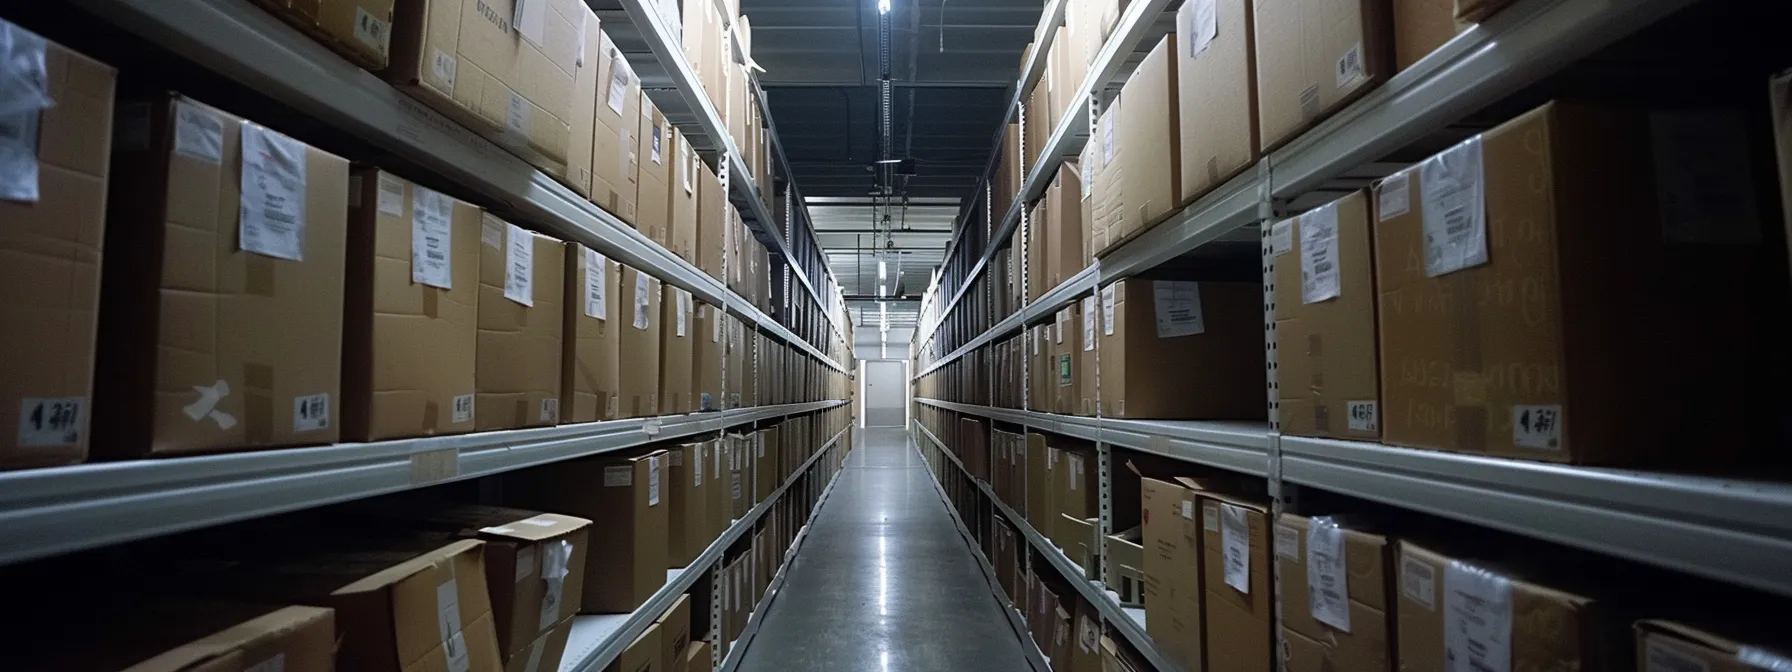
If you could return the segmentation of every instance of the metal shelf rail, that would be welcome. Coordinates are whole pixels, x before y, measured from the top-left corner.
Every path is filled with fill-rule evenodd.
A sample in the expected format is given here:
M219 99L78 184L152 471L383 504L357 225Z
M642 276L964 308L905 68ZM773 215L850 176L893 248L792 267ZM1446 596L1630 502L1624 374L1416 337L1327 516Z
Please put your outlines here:
M1269 471L1269 428L1262 422L1132 420L1075 416L948 402L917 397L917 402L940 408L1016 424L1090 441L1095 441L1192 463L1196 463L1265 477Z
M765 500L759 503L742 518L738 519L686 568L669 570L667 583L631 614L588 615L575 617L560 667L561 672L602 672L637 638L679 598L693 586L705 568L713 567L729 548L751 529L764 514L824 455L837 443L847 430L842 430L831 438Z
M1160 652L1141 624L1126 613L1120 605L1107 595L1105 584L1084 578L1083 570L1070 560L1057 546L1037 532L1026 519L1003 502L986 483L975 479L959 460L931 431L917 421L913 424L924 435L941 448L941 452L958 468L975 482L984 495L1002 514L1057 571L1064 580L1074 586L1084 599L1095 607L1108 627L1122 636L1157 670L1172 672L1181 669Z
M0 565L36 558L509 471L725 429L730 426L841 406L847 401L837 400L739 409L707 413L435 437L178 458L95 463L0 473Z

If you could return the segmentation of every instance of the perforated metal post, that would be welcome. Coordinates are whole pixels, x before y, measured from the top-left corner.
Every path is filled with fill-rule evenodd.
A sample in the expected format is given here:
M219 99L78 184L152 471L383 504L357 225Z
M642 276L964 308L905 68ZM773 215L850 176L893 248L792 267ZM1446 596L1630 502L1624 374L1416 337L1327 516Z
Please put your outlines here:
M1258 163L1258 221L1260 232L1260 251L1262 262L1265 349L1266 397L1270 430L1267 437L1267 467L1268 489L1271 496L1271 535L1284 513L1294 504L1295 487L1281 481L1278 366L1276 319L1276 255L1274 237L1275 223L1291 214L1271 197L1273 170L1267 157ZM1271 564L1274 629L1274 651L1283 651L1282 575L1279 562ZM1277 655L1274 660L1278 670L1286 672L1285 656Z

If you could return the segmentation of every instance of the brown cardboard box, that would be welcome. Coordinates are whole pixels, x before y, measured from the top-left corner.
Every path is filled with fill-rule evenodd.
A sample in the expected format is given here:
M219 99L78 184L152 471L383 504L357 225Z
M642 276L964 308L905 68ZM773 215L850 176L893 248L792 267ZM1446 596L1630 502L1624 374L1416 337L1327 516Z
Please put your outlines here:
M1026 296L1030 301L1039 299L1046 291L1050 290L1046 238L1051 227L1050 222L1051 213L1046 200L1041 200L1026 210L1027 218L1026 241Z
M753 505L752 468L752 449L755 433L746 435L728 435L728 440L732 443L729 453L729 485L730 515L732 519L744 518Z
M606 672L668 672L662 665L662 635L659 624L649 624L647 629L624 649L620 655L606 668Z
M689 140L675 127L671 127L671 140L676 149L672 163L670 191L671 201L668 249L687 262L695 265L700 261L697 250L699 206L698 189L699 175L708 170L700 155L692 149Z
M637 131L639 175L636 203L637 216L633 226L655 242L668 249L670 244L672 167L676 159L670 138L671 126L643 90L638 104L639 116Z
M1072 648L1068 668L1069 672L1102 672L1101 659L1101 624L1099 614L1092 605L1085 601L1079 600L1075 617L1075 642Z
M1082 332L1078 327L1081 323L1079 316L1082 306L1074 302L1056 313L1052 329L1051 353L1054 359L1052 369L1055 373L1051 410L1056 413L1072 414L1079 410L1082 394L1080 365L1083 361Z
M707 165L698 160L694 168L698 186L697 230L694 244L696 257L693 263L714 279L726 281L723 264L726 251L728 226L734 219L733 208L715 172Z
M564 324L560 387L561 421L575 423L617 419L619 415L620 328L621 311L619 289L623 267L594 250L570 241L565 246Z
M1090 540L1085 524L1064 525L1062 520L1065 516L1079 522L1099 516L1099 497L1097 473L1094 468L1097 457L1093 445L1076 439L1054 436L1050 441L1061 449L1058 463L1054 468L1055 511L1059 516L1054 522L1054 540L1067 550L1075 540ZM1087 568L1087 562L1078 565Z
M1180 196L1185 202L1197 199L1255 163L1259 142L1256 78L1253 66L1254 51L1252 0L1212 0L1208 2L1185 2L1176 14L1175 53L1178 94L1180 153Z
M1274 373L1280 392L1277 414L1282 432L1291 435L1375 440L1381 435L1376 337L1373 239L1366 191L1355 191L1340 199L1274 225L1271 238L1275 264L1275 326L1278 343L1278 366Z
M607 86L606 39L598 18L587 5L583 10L584 29L580 35L578 70L574 84L569 122L566 174L563 181L582 197L593 201L596 137L598 129L599 86ZM619 168L620 164L607 163L621 159L615 153L603 155L608 168Z
M1064 412L1085 417L1094 417L1097 411L1098 388L1096 379L1097 363L1098 325L1100 318L1098 294L1082 297L1077 309L1080 316L1080 333L1075 368L1084 374L1077 377L1070 407Z
M110 67L49 42L44 42L45 94L55 104L36 112L35 176L10 182L0 193L0 251L8 259L0 286L0 312L8 324L0 332L0 352L6 353L0 385L0 469L68 464L84 461L88 449L99 313L101 244L107 212L116 72ZM28 33L8 24L15 40L27 40Z
M372 440L461 433L474 429L477 314L481 218L481 209L368 166L356 166L353 179L361 184L350 210L344 331L342 429L345 440ZM444 264L388 263L439 250L446 260ZM418 282L420 277L449 286L444 287ZM447 231L433 230L445 223Z
M1711 672L1748 672L1784 665L1788 659L1783 653L1736 640L1728 636L1713 633L1682 623L1664 620L1640 620L1635 623L1638 672L1685 670L1701 670Z
M1101 289L1102 323L1101 366L1102 414L1107 417L1149 419L1260 419L1266 411L1262 400L1236 391L1263 387L1262 289L1257 284L1127 279Z
M1642 110L1552 103L1531 111L1379 185L1375 246L1385 443L1547 461L1624 466L1674 462L1716 466L1744 449L1742 407L1719 395L1669 394L1672 389L1742 389L1745 349L1733 346L1749 308L1729 289L1745 281L1747 245L1727 244L1759 223L1724 208L1745 196L1712 194L1688 175L1729 169L1743 160L1725 160L1724 128L1704 113L1645 114ZM1424 253L1424 176L1438 165L1478 156L1485 209L1465 230L1481 232L1481 258ZM1694 125L1703 149L1695 156L1676 147ZM1677 214L1663 216L1652 191L1674 193ZM1700 451L1669 451L1685 441L1696 441ZM1466 235L1460 250L1474 249L1475 235Z
M563 304L565 273L564 242L508 223L488 213L483 216L479 290L475 420L475 430L486 431L536 426L552 426L559 423L563 331L565 316Z
M1079 163L1090 176L1083 181L1090 186L1092 196L1087 207L1090 216L1084 220L1089 222L1091 241L1089 248L1092 254L1098 256L1115 246L1122 238L1123 228L1121 222L1125 208L1125 188L1122 144L1116 126L1120 124L1121 112L1125 99L1123 95L1110 102L1097 118L1096 135L1090 139L1085 149L1085 156Z
M709 443L695 442L668 447L668 487L668 568L681 568L689 566L709 545L714 538L708 516L709 490L706 486L705 470L711 457L705 453L710 449Z
M113 256L103 267L98 371L105 372L98 389L96 457L121 458L336 442L341 435L330 406L341 399L344 270L347 244L348 162L182 96L166 95L127 107L121 124L143 131L142 144L117 146L112 168L133 179L110 182L106 249L130 252Z
M1314 670L1329 669L1391 672L1394 668L1391 599L1393 587L1393 545L1386 537L1349 528L1350 523L1283 513L1274 529L1274 553L1282 588L1279 594L1284 635L1306 639L1299 647L1291 646L1287 654L1291 669Z
M1098 548L1095 519L1089 518L1080 518L1066 514L1060 514L1059 526L1062 549L1070 560L1083 570L1085 578L1094 579L1099 577L1096 565Z
M680 595L674 602L654 623L659 628L661 641L660 668L668 671L685 669L684 658L686 650L691 642L691 599L689 595Z
M373 72L378 72L387 66L394 12L394 0L353 0L337 3L318 2L314 0L256 0L263 7L349 60Z
M1198 485L1189 479L1162 480L1141 477L1141 502L1144 597L1147 632L1165 653L1185 669L1202 669L1204 652L1203 565L1212 563L1202 556L1203 541L1197 530L1195 514Z
M667 484L663 481L667 460L666 452L658 450L632 456L607 454L555 463L549 466L506 474L506 490L517 505L589 518L595 523L590 529L591 546L586 565L580 613L624 613L633 611L663 585L666 578L669 522Z
M661 313L662 291L659 279L625 265L622 272L622 317L625 321L620 342L621 376L620 395L623 418L648 417L659 415L659 403L663 317Z
M1045 434L1027 433L1025 451L1021 456L1026 466L1026 484L1024 508L1021 512L1035 531L1048 530L1056 515L1052 513L1050 454Z
M569 616L555 626L538 637L521 653L508 659L503 672L535 672L557 669L564 654L572 628L573 618Z
M746 375L746 362L743 344L745 327L743 322L735 316L725 313L725 336L728 340L725 355L725 382L727 399L726 408L741 408L743 401L743 388Z
M1022 164L1020 164L1023 179L1034 170L1042 147L1046 144L1055 126L1052 102L1048 82L1042 77L1029 92L1025 102L1023 129Z
M1379 84L1391 74L1390 0L1252 0L1260 150L1269 152Z
M1400 594L1396 608L1398 659L1401 670L1444 669L1446 659L1460 660L1471 666L1489 666L1506 660L1512 669L1560 669L1617 670L1633 644L1614 627L1618 625L1598 600L1500 574L1467 558L1443 554L1403 540L1399 545ZM1449 630L1463 633L1460 638L1448 637ZM1462 622L1471 618L1478 627Z
M1065 600L1057 604L1049 619L1050 637L1049 645L1044 651L1053 670L1067 671L1071 663L1072 647L1072 635L1074 620L1071 615L1074 608L1074 596L1067 596Z
M1085 235L1081 209L1082 185L1078 166L1072 161L1060 165L1048 188L1044 201L1047 210L1043 257L1046 270L1045 289L1051 289L1061 285L1086 267L1090 256L1084 248Z
M1122 208L1115 227L1110 227L1108 244L1113 245L1137 235L1175 211L1182 201L1177 59L1171 53L1169 36L1157 43L1122 89L1117 132L1122 149L1118 158L1124 165L1121 170L1125 182Z
M783 480L778 472L777 465L777 453L783 431L782 424L758 431L754 449L753 471L754 475L754 503L767 501L772 493Z
M665 284L662 297L662 343L660 365L660 413L668 415L698 411L694 398L694 380L692 368L694 361L695 343L698 338L694 320L694 299L689 291Z
M1395 72L1403 71L1469 27L1474 23L1457 20L1455 16L1455 2L1451 0L1392 0L1391 23L1394 44Z
M595 124L593 134L591 200L626 224L634 225L637 217L637 192L641 167L638 151L640 83L620 50L607 35L603 35L597 65L597 82L595 86L598 96L594 112Z
M100 670L230 672L278 669L293 672L332 672L335 668L335 623L332 609L307 606L280 607L204 600L180 600L113 605L92 615L94 622L61 623L65 628L75 624L92 632L82 646L53 646L49 641L20 639L24 645L11 647L7 657L15 670Z
M1203 533L1202 608L1207 640L1206 669L1221 672L1243 671L1266 672L1273 669L1273 633L1274 627L1270 539L1267 504L1203 491L1200 498Z
M706 479L710 484L705 490L708 504L705 516L709 538L716 539L733 523L731 468L732 443L724 436L710 440L705 452L709 458L705 473Z
M695 315L694 392L697 411L721 411L724 398L724 372L723 365L725 345L723 338L726 319L723 310L698 300Z
M572 98L579 75L580 32L597 28L583 23L589 15L577 0L544 0L544 5L518 5L482 0L398 0L395 7L389 64L383 74L390 83L554 175L566 176L573 106ZM520 17L513 11L527 8Z
M685 667L685 672L713 672L713 660L710 642L698 640L691 642L684 653Z

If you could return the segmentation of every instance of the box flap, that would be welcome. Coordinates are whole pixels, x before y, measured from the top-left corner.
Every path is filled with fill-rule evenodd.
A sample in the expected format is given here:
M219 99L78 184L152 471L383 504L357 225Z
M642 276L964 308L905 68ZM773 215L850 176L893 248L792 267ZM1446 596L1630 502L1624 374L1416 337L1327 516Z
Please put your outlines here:
M565 535L591 525L591 520L559 514L545 513L502 525L486 527L479 530L482 536L491 536L529 541L541 541Z
M435 564L440 560L453 557L467 551L478 549L485 542L477 540L460 540L420 555L407 561L397 564L337 589L333 594L340 595L378 590L403 580L418 572Z

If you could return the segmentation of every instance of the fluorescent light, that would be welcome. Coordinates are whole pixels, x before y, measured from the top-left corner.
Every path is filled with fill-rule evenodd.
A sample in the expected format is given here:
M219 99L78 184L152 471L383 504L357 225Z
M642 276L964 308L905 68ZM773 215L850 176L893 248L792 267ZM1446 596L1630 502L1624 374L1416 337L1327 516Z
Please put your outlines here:
M879 0L878 5L878 10L880 14L888 14L891 8L890 0Z
M886 261L880 259L878 263L878 273L880 282L886 279L887 271L887 266Z

